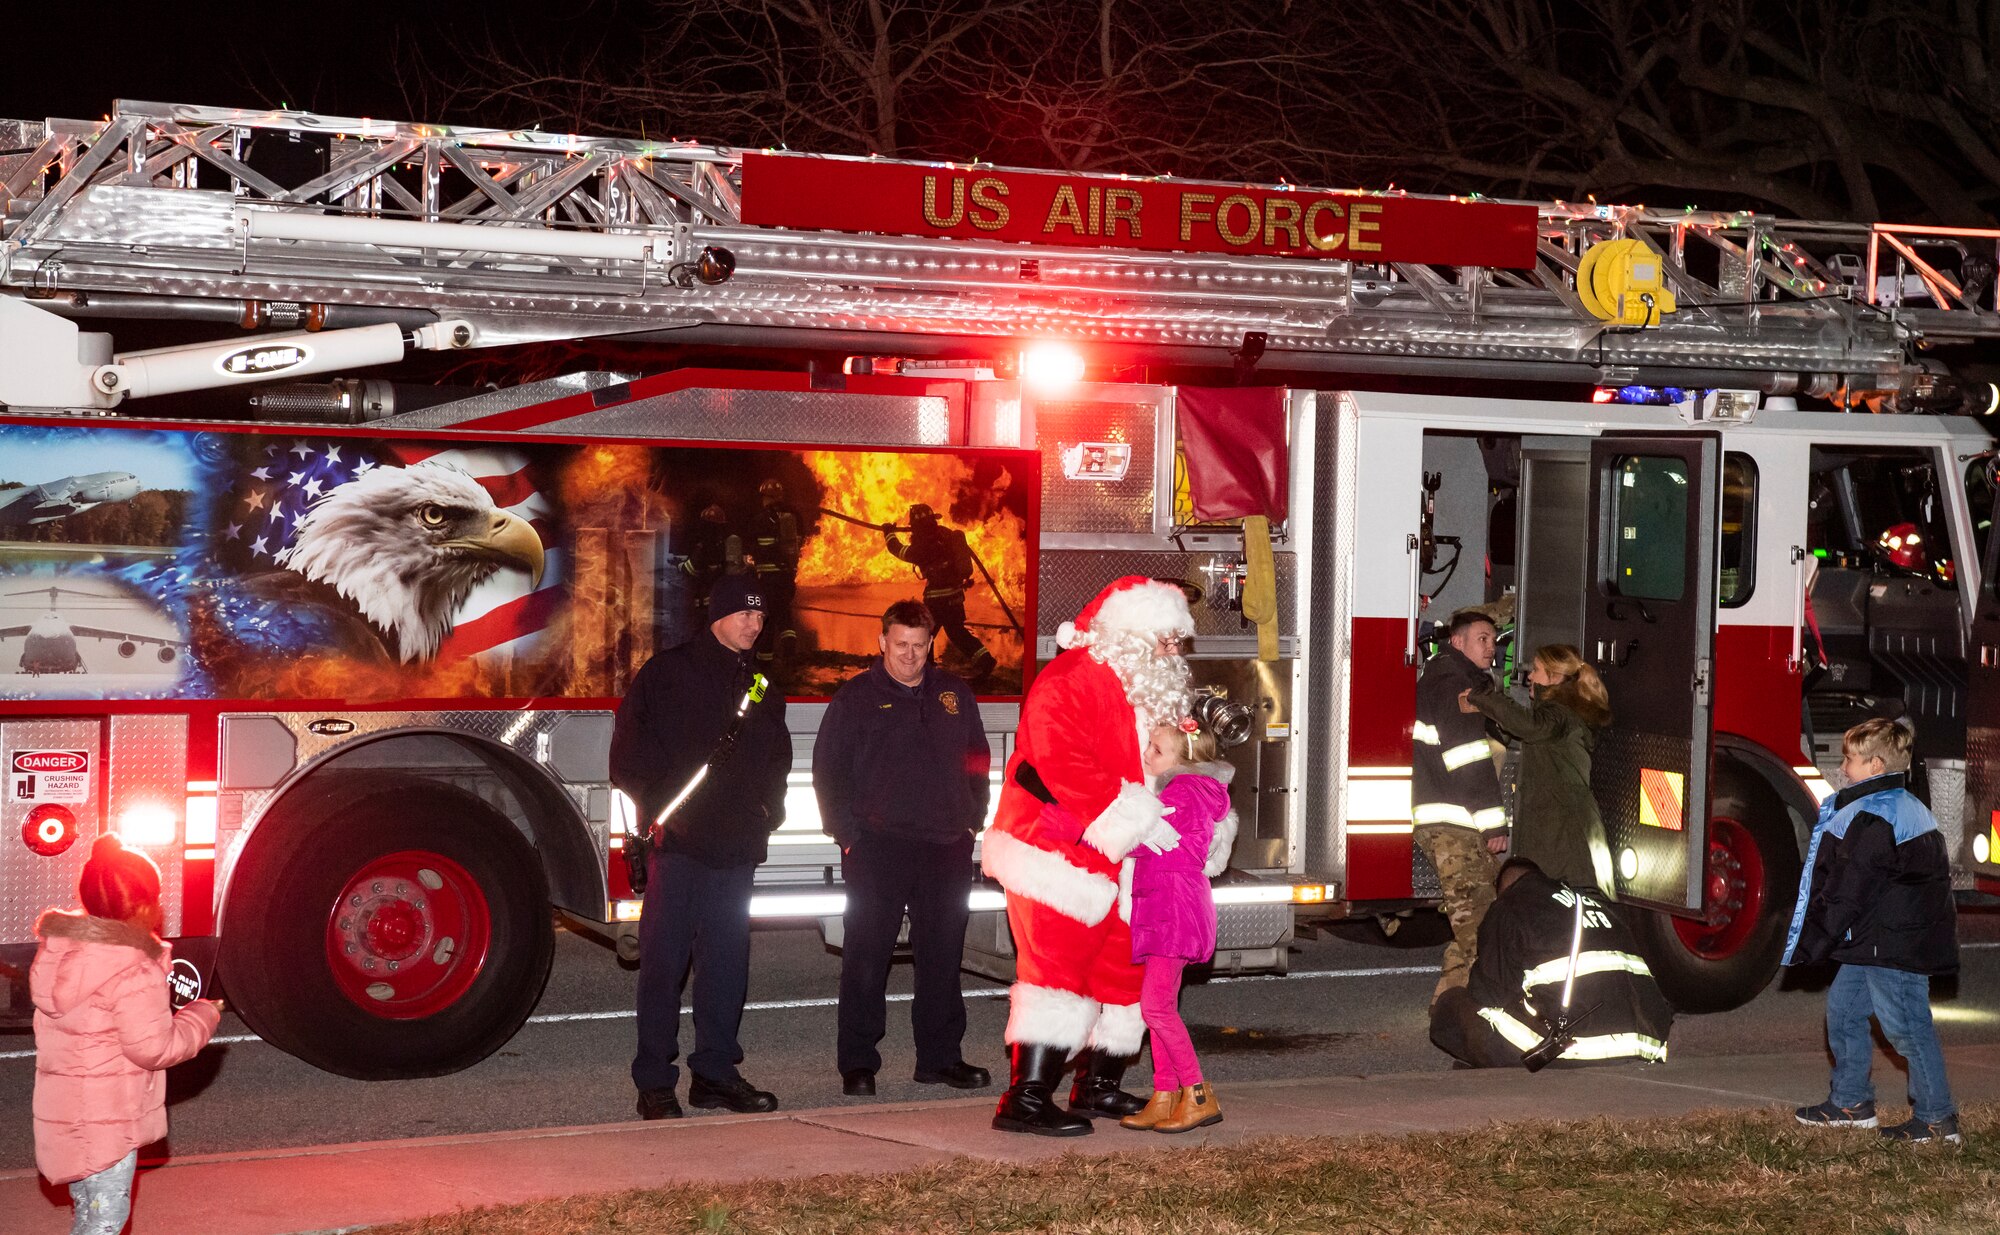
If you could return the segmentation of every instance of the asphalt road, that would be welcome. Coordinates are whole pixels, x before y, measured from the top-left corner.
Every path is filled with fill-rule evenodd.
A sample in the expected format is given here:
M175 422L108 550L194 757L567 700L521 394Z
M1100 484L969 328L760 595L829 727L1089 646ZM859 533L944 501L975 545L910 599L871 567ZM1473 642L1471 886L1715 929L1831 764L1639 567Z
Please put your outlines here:
M601 942L566 932L559 934L554 973L534 1019L500 1052L473 1068L448 1077L406 1082L358 1082L322 1073L254 1039L233 1016L225 1017L218 1042L169 1075L171 1150L184 1154L617 1121L634 1117L628 1069L633 1039L633 976ZM1234 1080L1444 1069L1449 1061L1428 1044L1424 1011L1440 952L1429 915L1386 944L1372 924L1349 924L1296 945L1290 976L1215 980L1186 990L1183 1006L1209 1077L1221 1087ZM744 1074L793 1109L872 1101L842 1097L832 1061L838 962L812 930L759 930L753 942L750 1006L743 1024ZM1670 1040L1674 1052L1713 1055L1815 1049L1822 1045L1823 995L1782 982L1734 1012L1680 1019ZM1965 966L1956 983L1940 983L1933 997L1946 1043L2000 1042L2000 912L1964 912L1959 919ZM0 1032L0 1170L31 1166L32 1037ZM968 975L967 1058L1003 1075L1004 993L998 984ZM876 1102L947 1096L951 1091L912 1083L907 1002L894 1005ZM892 975L891 992L909 992L907 964ZM1134 1071L1135 1088L1144 1084L1144 1065Z

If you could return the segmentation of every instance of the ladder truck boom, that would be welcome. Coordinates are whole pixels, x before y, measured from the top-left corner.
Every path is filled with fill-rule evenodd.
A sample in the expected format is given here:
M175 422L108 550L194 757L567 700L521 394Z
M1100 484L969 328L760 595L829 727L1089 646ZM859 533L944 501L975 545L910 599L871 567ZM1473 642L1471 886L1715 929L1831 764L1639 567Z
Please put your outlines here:
M331 323L365 313L407 324L466 321L480 346L590 337L828 346L889 337L907 354L1020 338L1058 338L1152 359L1226 364L1248 352L1279 369L1757 388L1772 394L1908 388L1923 374L1914 346L2000 336L1993 288L1949 269L1935 245L1991 249L1992 233L1780 220L1762 215L1547 203L1533 205L1531 251L1518 268L1361 258L1316 235L1314 260L1191 243L1179 252L1098 236L1086 244L1048 242L1081 229L1044 228L1033 244L1011 239L835 230L855 211L810 207L770 226L745 173L761 159L842 183L924 183L931 220L969 174L992 195L1051 175L982 166L786 156L693 143L603 138L121 101L104 121L0 121L10 154L0 155L0 291L57 312ZM1160 190L1210 204L1182 212L1227 236L1258 221L1257 205L1292 192L1156 178L1071 177L1091 203ZM1593 290L1592 251L1609 241L1658 264L1650 291L1608 320ZM1299 232L1297 200L1264 214L1262 237ZM284 159L288 180L257 158L258 147L295 143L310 157ZM1396 195L1355 195L1356 213L1399 204L1471 205Z

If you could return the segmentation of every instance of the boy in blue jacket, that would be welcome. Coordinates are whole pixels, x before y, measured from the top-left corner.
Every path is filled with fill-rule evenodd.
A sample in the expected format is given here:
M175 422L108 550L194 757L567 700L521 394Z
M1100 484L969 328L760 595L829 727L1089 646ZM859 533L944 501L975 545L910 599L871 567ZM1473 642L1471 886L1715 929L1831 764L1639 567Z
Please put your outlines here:
M1908 1062L1913 1115L1907 1122L1880 1130L1883 1138L1903 1142L1963 1141L1929 1004L1929 977L1957 971L1958 960L1949 856L1933 815L1905 786L1913 735L1889 719L1871 719L1845 732L1842 767L1848 786L1823 803L1807 854L1784 959L1786 966L1832 960L1841 965L1827 995L1827 1035L1834 1062L1828 1100L1796 1111L1798 1122L1811 1126L1876 1127L1869 1020L1872 1013L1892 1045Z

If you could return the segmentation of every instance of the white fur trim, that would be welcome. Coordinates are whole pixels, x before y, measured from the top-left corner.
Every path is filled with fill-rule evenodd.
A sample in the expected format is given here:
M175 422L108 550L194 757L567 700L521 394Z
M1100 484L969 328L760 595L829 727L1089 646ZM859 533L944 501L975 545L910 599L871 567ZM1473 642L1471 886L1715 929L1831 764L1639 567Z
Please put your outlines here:
M1006 1044L1025 1043L1058 1047L1071 1051L1079 1050L1091 1039L1100 1014L1100 1003L1074 992L1016 982L1010 989L1010 1013L1004 1036Z
M1082 840L1115 862L1123 861L1163 818L1163 806L1158 797L1143 785L1136 782L1125 782L1111 804L1086 827Z
M1068 621L1064 621L1059 624L1056 636L1056 642L1059 648L1067 650L1077 645L1078 632L1075 623Z
M1116 1005L1103 1004L1088 1045L1110 1056L1135 1056L1141 1051L1145 1028L1139 1004Z
M1177 586L1154 579L1119 589L1106 597L1090 625L1092 630L1102 629L1148 634L1174 633L1188 635L1194 634L1194 625L1185 593Z
M1120 919L1129 924L1131 920L1135 861L1128 857L1121 863L1119 872L1117 905Z
M1007 892L1038 903L1091 927L1103 920L1118 897L1118 885L1108 877L1073 865L1057 853L1036 847L1004 831L990 828L983 836L981 871L998 881Z
M1211 838L1207 860L1204 866L1204 874L1212 879L1220 875L1227 869L1240 821L1237 811L1233 807L1216 826Z

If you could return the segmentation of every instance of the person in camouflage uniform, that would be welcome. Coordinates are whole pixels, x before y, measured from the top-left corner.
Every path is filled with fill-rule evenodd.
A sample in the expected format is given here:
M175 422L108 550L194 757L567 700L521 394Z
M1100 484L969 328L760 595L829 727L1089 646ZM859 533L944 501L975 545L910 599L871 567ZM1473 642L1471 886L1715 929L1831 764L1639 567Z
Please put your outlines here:
M1441 975L1433 994L1433 1001L1447 989L1466 985L1476 956L1479 925L1494 899L1495 856L1506 846L1505 815L1498 778L1483 716L1466 714L1459 706L1460 693L1490 683L1498 632L1490 616L1469 609L1455 614L1448 626L1448 642L1426 666L1417 688L1416 720L1413 732L1413 840L1438 872L1442 910L1450 922L1453 938L1445 950Z

